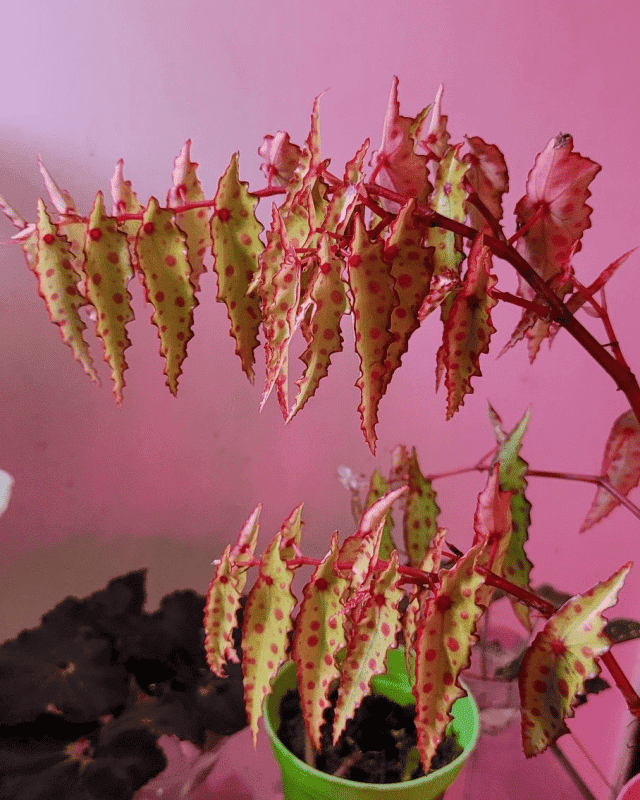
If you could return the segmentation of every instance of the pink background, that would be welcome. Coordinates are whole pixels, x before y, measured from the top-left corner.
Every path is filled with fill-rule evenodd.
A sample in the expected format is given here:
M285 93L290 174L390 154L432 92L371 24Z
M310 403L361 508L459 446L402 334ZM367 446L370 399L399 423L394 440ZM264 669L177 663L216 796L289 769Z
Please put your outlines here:
M634 151L640 138L638 105L639 17L636 2L424 2L279 0L270 3L146 0L43 0L3 6L0 31L4 78L0 120L0 192L30 220L42 188L35 161L38 151L60 185L70 191L80 209L88 210L98 189L106 192L118 158L141 199L166 196L175 157L188 137L205 191L211 196L232 152L239 150L241 178L263 186L257 151L264 134L286 129L297 143L306 137L313 97L328 88L321 102L323 148L337 174L367 136L378 146L392 75L399 76L402 114L414 115L432 100L441 81L452 139L474 134L500 146L509 164L512 190L505 204L506 231L513 232L513 210L536 154L560 131L573 134L575 149L604 166L592 185L594 214L574 267L584 284L640 240ZM261 543L267 542L292 507L305 500L306 551L321 556L334 529L351 532L348 497L335 478L339 464L368 473L377 463L386 469L395 443L415 444L424 472L438 472L472 464L493 445L485 408L489 399L510 428L530 405L532 416L523 456L536 468L597 474L609 428L626 404L609 380L564 332L531 368L522 346L495 360L520 314L503 307L493 317L499 331L472 396L452 422L444 421L444 397L433 392L438 332L435 318L418 333L380 408L378 460L370 456L359 429L356 357L348 344L306 410L286 428L272 397L260 415L261 371L255 386L249 385L234 354L224 307L215 302L215 278L205 277L178 400L164 386L157 335L138 296L123 409L116 409L98 347L93 351L105 378L102 390L91 385L49 321L18 248L0 249L0 466L16 478L12 500L0 523L0 638L15 634L66 595L91 592L117 573L147 565L151 604L167 591L186 585L204 592L212 571L210 565L258 502L264 503ZM588 534L577 534L593 493L592 487L531 478L529 494L535 509L528 553L536 565L534 580L578 592L605 578L638 553L639 522L621 509ZM611 780L629 720L615 691L596 698L572 726ZM610 286L607 297L618 337L631 367L639 370L637 255L633 256ZM472 511L484 478L476 474L436 484L450 538L463 548L470 542ZM640 569L628 578L615 614L639 617ZM633 675L636 647L617 647L619 659ZM505 264L496 266L503 290L515 290L515 279ZM579 762L595 795L607 797L603 782ZM1 219L0 239L15 232Z

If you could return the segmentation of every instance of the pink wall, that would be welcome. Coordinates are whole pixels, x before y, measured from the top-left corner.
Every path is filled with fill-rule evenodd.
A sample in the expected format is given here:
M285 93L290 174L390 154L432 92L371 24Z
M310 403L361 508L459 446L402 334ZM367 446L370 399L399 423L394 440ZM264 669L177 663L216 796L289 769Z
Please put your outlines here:
M188 136L205 191L212 194L232 152L239 149L242 178L260 182L258 150L263 135L285 128L298 143L305 139L313 96L328 88L321 105L323 147L338 172L367 135L377 147L392 75L399 75L402 112L413 115L432 100L440 81L445 85L444 110L454 139L476 134L501 146L510 167L512 192L507 200L507 231L514 230L511 213L536 154L560 131L573 133L576 149L604 166L593 185L593 221L575 265L585 284L617 256L640 243L633 150L640 138L637 91L639 37L637 3L588 0L534 3L365 1L312 4L298 0L213 2L36 0L4 7L0 15L0 43L5 75L0 117L0 192L31 219L41 187L35 161L36 152L84 210L99 188L106 192L118 157L141 198L166 195L175 156ZM259 500L263 502L264 542L295 504L306 500L307 549L319 555L334 527L349 531L348 499L334 477L340 463L368 472L375 465L358 430L355 354L336 355L332 372L302 415L285 428L273 399L259 415L260 385L252 387L241 373L211 275L205 278L178 400L167 392L148 309L137 304L123 409L116 408L107 381L100 391L87 380L50 323L19 251L5 246L0 252L0 405L0 466L16 478L11 504L2 519L1 633L12 635L64 595L96 589L117 571L148 563L153 594L187 584L204 591L211 563ZM535 468L597 473L610 424L626 407L612 385L563 332L530 369L524 349L486 358L475 392L454 420L445 424L443 396L433 396L434 355L438 345L435 319L418 334L381 407L378 454L384 467L395 443L416 444L424 470L437 472L472 463L493 445L485 407L489 398L510 427L531 404L532 418L524 455ZM587 535L576 533L592 497L591 488L531 479L534 522L529 553L536 565L535 578L577 592L608 576L637 553L639 522L621 510ZM617 333L632 367L639 370L636 272L640 256L633 256L607 293ZM442 482L440 498L452 539L467 545L474 502L483 480L477 476ZM617 610L638 617L639 568L629 578ZM495 353L508 337L519 314L509 308L496 314ZM617 734L591 747L610 775L616 756ZM588 711L573 727L596 743L601 718ZM598 707L618 732L628 722L614 698ZM514 290L516 280L500 265L503 288ZM630 666L636 650L619 647L620 660ZM0 238L14 233L2 219Z

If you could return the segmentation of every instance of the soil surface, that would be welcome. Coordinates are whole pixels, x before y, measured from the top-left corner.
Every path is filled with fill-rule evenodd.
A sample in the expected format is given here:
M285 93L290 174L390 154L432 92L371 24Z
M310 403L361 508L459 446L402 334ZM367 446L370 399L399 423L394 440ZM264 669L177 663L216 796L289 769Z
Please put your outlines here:
M325 723L322 728L322 751L315 755L314 767L321 771L351 780L376 784L393 783L419 778L425 775L419 758L415 722L415 709L414 705L402 706L379 694L372 694L364 698L354 717L348 724L336 747L330 743L337 689L328 695L332 704L324 712ZM287 691L280 703L280 725L277 736L298 758L309 763L309 758L305 758L305 745L308 754L314 753L306 736L301 713L299 694L297 689ZM463 750L453 734L444 738L432 760L431 771L442 767L454 760Z

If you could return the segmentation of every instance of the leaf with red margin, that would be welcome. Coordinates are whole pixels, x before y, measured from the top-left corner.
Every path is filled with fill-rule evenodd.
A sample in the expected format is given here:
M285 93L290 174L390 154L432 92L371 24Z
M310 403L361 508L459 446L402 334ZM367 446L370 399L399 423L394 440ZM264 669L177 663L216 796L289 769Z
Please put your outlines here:
M86 273L84 295L96 310L96 333L103 343L104 358L111 368L113 387L116 403L120 406L122 399L122 391L125 384L123 375L127 366L124 353L131 343L125 326L135 317L131 308L131 297L127 288L133 273L126 234L117 229L117 219L106 215L102 193L98 191L89 221L84 250Z
M492 262L490 248L484 244L484 236L481 234L474 239L469 255L467 272L461 290L457 293L444 322L443 333L443 343L438 355L438 363L443 366L445 373L445 385L447 389L447 420L464 404L465 395L473 393L471 379L482 374L479 365L480 355L489 351L490 337L496 330L491 321L491 310L498 303L489 293L497 281L491 273Z
M266 161L259 167L267 178L269 186L287 186L292 179L301 159L302 151L300 147L290 142L289 134L279 130L276 135L266 135L262 144L258 150L258 154Z
M574 280L574 284L577 288L573 295L566 301L567 308L574 313L581 308L599 291L603 289L607 282L611 279L618 269L638 247L635 247L621 256L605 268L600 274L596 280L587 287L581 286L578 282ZM595 316L599 316L598 312L589 306L584 310L588 313Z
M466 202L469 194L465 186L465 177L470 165L459 160L458 155L462 144L449 149L439 163L433 193L429 201L430 208L454 221L464 222L466 215ZM446 272L458 273L463 259L462 242L460 235L438 227L428 228L428 244L434 247L434 276Z
M123 169L124 162L121 158L117 163L111 182L111 190L113 203L112 210L112 216L118 216L124 214L141 214L144 210L131 186L131 181L124 180ZM132 257L135 264L135 240L142 223L140 218L120 221L119 227L127 233Z
M210 249L212 245L207 208L199 208L176 213L176 223L186 236L188 252L188 259L192 269L191 280L197 292L200 288L200 276L205 272L204 255ZM206 200L199 181L196 175L198 164L191 161L190 152L191 142L189 138L175 161L173 173L173 187L169 190L167 198L167 206L171 208L179 207L191 203L201 202Z
M401 208L389 229L389 234L385 242L384 257L390 262L390 270L399 304L392 311L390 322L391 341L387 350L384 381L388 385L395 370L400 366L402 357L407 351L410 337L420 325L418 313L429 291L434 268L433 263L433 249L422 245L423 228L416 223L414 216L416 202L413 198Z
M341 665L341 675L333 727L333 742L336 743L365 696L370 692L370 681L372 677L385 671L385 662L388 649L395 645L397 634L400 629L400 614L398 605L404 594L397 584L401 578L398 568L398 554L394 550L387 566L372 582L370 593L363 606L357 609L354 632L348 643L345 658Z
M257 540L259 529L259 520L262 506L259 504L245 522L239 533L237 540L230 552L230 557L234 563L239 566L246 566L251 564Z
M278 384L278 397L283 414L286 420L289 412L286 391L288 364L288 348L296 326L297 311L300 298L300 279L301 265L287 232L283 219L278 208L274 205L273 210L272 231L276 237L273 247L279 265L273 273L270 292L272 296L271 302L266 306L263 301L263 313L265 338L266 368L265 387L259 408L263 407L274 385Z
M411 566L419 566L428 552L432 540L438 532L437 522L440 510L436 502L436 494L430 481L425 478L420 471L415 448L413 447L408 467L408 491L403 523L405 550Z
M303 503L294 508L280 528L281 540L281 559L285 562L296 557L299 553L298 549L301 541L302 530L303 524L301 518Z
M15 227L19 229L19 233L15 234L11 239L20 243L24 253L27 265L31 271L34 271L37 257L37 235L35 223L27 223L21 215L6 201L4 197L0 196L0 210Z
M469 152L464 154L462 161L471 165L466 175L468 181L484 205L496 220L500 221L503 215L502 198L505 193L509 191L509 181L507 165L503 154L496 145L488 144L479 137L465 137ZM467 205L467 211L471 225L480 231L488 224L481 213L470 201Z
M447 115L443 115L441 109L444 88L441 83L437 92L428 127L425 119L416 131L416 138L420 146L428 153L437 160L441 160L447 150L450 137L446 127L448 119Z
M626 497L631 490L640 483L640 425L633 411L629 410L615 420L606 443L601 470L601 475L622 495ZM598 485L593 502L579 532L584 532L603 519L615 508L619 505L620 501L604 488Z
M303 591L303 598L297 615L292 648L292 657L296 664L297 684L299 688L302 711L307 731L316 751L321 749L320 727L324 724L323 711L330 705L327 696L332 681L339 677L340 672L336 662L336 655L346 644L341 611L341 600L349 584L348 580L337 575L334 568L338 555L337 531L332 537L331 550L316 569Z
M588 186L602 167L573 150L573 139L569 134L558 134L538 156L528 176L525 195L516 205L515 211L518 228L528 223L535 214L540 215L527 232L516 241L515 248L560 298L564 297L572 288L571 280L573 273L570 261L572 255L580 250L583 232L590 226L591 209L586 202L590 194ZM551 323L546 320L540 320L529 311L525 311L506 349L525 336L528 340L530 361L534 360L543 339L548 335ZM518 295L532 301L536 292L519 276Z
M543 630L539 632L525 654L519 674L519 682L522 716L522 732L524 753L528 758L541 753L560 736L568 731L564 720L573 716L578 696L585 693L584 680L598 676L600 669L595 659L609 650L611 642L604 632L606 621L600 613L614 604L632 563L628 563L606 581L597 585L585 593L571 598L549 619Z
M531 517L531 504L526 497L528 463L519 455L524 434L528 424L530 414L528 410L512 431L507 435L502 427L502 421L493 408L489 406L494 431L499 448L494 463L500 463L500 485L503 490L511 493L510 507L512 520L512 531L503 565L503 574L508 580L530 592L530 574L533 566L526 554L525 549ZM513 598L511 602L515 614L528 631L532 630L529 607Z
M358 408L361 416L361 427L370 450L375 454L377 414L378 406L386 388L385 377L385 361L389 345L393 338L390 329L392 311L398 303L389 264L384 259L383 242L378 239L371 241L360 214L355 214L354 219L354 232L347 261L349 286L351 291L355 334L355 345L360 361L360 375L356 383L361 392L361 401Z
M343 182L337 186L330 199L321 227L322 231L332 231L339 234L344 234L348 226L359 200L359 188L363 182L363 174L362 170L364 158L370 143L367 138L353 158L345 166Z
M210 221L214 267L218 277L217 300L225 303L231 326L230 332L236 343L235 353L240 357L243 370L253 384L254 377L255 350L258 344L258 337L261 318L260 302L256 292L248 291L258 267L258 258L264 247L260 237L263 227L254 215L258 200L249 196L247 184L238 179L238 155L234 154L225 172L219 181L215 198L215 211Z
M370 508L374 503L385 495L389 490L389 486L387 481L377 468L371 475L367 496L364 504L365 510ZM393 524L393 517L390 507L385 517L382 534L379 552L379 559L388 560L395 547L392 536Z
M512 496L511 492L503 491L500 484L500 464L496 462L489 474L487 484L478 496L477 504L474 516L474 528L475 534L473 544L485 541L490 546L477 558L476 565L484 567L502 577L503 565L508 549L512 531L511 502ZM485 584L478 589L476 595L477 604L487 608L496 588Z
M309 291L312 307L312 314L309 326L311 337L307 348L300 358L306 366L303 376L297 382L298 392L293 406L287 418L288 423L315 393L321 379L327 375L332 355L342 350L343 340L341 333L341 321L347 307L347 301L344 283L342 279L343 261L337 257L330 246L328 236L324 233L320 239L318 254L320 262L319 267L313 278Z
M245 705L247 716L255 747L257 741L258 725L262 712L264 699L271 691L271 681L286 658L289 632L292 626L291 613L296 603L290 587L294 572L287 569L281 558L280 553L282 534L279 532L264 552L260 563L259 574L247 598L243 613L242 643Z
M178 379L182 371L181 366L186 356L187 343L192 338L193 310L198 303L193 285L190 280L191 269L187 256L187 249L185 236L175 223L175 214L170 210L160 208L155 197L151 197L143 216L143 221L136 238L136 250L139 268L143 276L146 298L154 307L152 321L158 329L161 355L165 358L165 373L171 394L176 395Z
M58 325L62 339L71 348L75 358L81 363L86 374L99 383L83 334L85 326L77 311L86 303L77 288L78 276L71 263L72 257L69 242L51 221L45 208L43 201L38 200L37 241L37 256L34 270L38 279L38 290L46 305L52 322Z
M416 678L412 690L416 700L416 725L421 762L426 773L428 773L432 758L452 718L450 711L455 700L466 695L458 680L459 673L469 665L471 646L478 640L474 630L483 610L475 601L476 593L485 580L475 569L476 562L487 546L483 541L474 546L449 570L442 570L439 592L427 600L416 638Z
M38 154L37 162L51 201L58 214L63 215L70 213L78 213L74 202L70 195L66 190L60 189L44 165Z
M389 98L387 110L384 122L382 140L380 148L372 154L371 162L373 169L372 178L375 177L380 185L404 196L417 198L421 202L425 201L431 191L427 168L428 160L426 156L414 152L415 140L411 134L415 130L414 119L400 115L397 93L398 85L398 78L394 76ZM385 207L392 205L387 201L382 201Z
M240 570L231 558L231 547L227 546L219 563L206 595L203 624L205 632L205 652L208 665L211 671L219 677L227 677L223 666L228 662L239 663L233 640L233 632L237 625L237 612L241 605L240 601L246 580L246 570Z

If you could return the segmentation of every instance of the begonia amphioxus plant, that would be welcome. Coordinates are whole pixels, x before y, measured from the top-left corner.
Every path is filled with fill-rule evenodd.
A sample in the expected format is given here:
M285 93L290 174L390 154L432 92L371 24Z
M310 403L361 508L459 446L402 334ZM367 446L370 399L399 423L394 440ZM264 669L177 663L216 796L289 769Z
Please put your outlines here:
M341 328L345 316L353 321L358 362L359 414L365 440L374 453L379 404L415 332L429 316L443 324L436 364L437 383L445 386L447 418L465 402L495 333L491 312L500 301L521 306L522 316L505 349L524 339L532 362L543 343L564 328L610 376L631 407L612 426L595 500L582 528L593 526L620 503L640 514L625 496L640 481L640 389L615 339L603 289L631 253L620 256L587 287L576 276L572 261L590 224L589 185L601 167L574 150L570 134L554 136L536 158L515 211L515 231L504 233L502 198L508 188L507 165L499 148L474 135L452 145L439 91L434 104L413 117L401 116L394 78L379 147L369 155L369 140L360 145L340 176L332 172L320 149L319 98L313 104L310 132L303 146L294 145L284 131L266 137L260 149L267 186L253 191L239 178L237 153L233 155L211 200L203 193L187 141L175 163L171 188L163 205L153 196L143 207L117 164L109 213L100 191L88 216L81 214L40 163L51 203L39 202L36 222L29 224L2 199L52 320L88 375L99 380L83 333L92 318L111 372L116 402L122 402L131 306L131 278L138 272L159 336L168 387L175 394L190 340L201 277L212 255L219 301L226 305L237 356L251 382L261 333L266 358L263 405L273 390L287 422L307 404L343 343ZM306 558L300 549L301 507L295 509L260 558L254 555L260 509L256 509L218 562L205 610L206 652L212 672L225 675L225 663L236 659L232 635L250 567L259 571L244 605L242 635L246 712L254 737L271 680L285 659L294 658L307 734L317 749L329 688L340 682L333 735L336 740L368 691L371 677L383 671L387 649L403 644L414 687L419 748L425 770L445 731L453 702L464 693L458 678L469 661L478 621L498 589L512 598L516 615L531 632L541 617L548 619L533 639L519 670L524 753L538 754L567 730L565 723L603 661L635 716L640 718L640 699L612 656L602 612L614 604L631 564L558 608L532 593L529 583L527 475L536 474L519 455L528 415L511 431L505 430L495 410L490 411L496 450L474 468L486 470L489 480L478 498L472 547L464 554L445 541L431 480L420 471L415 451L396 450L389 480L375 472L356 532L340 543L336 533L323 560ZM516 292L499 290L492 263L496 257L513 266L519 279ZM288 386L290 348L301 337L303 369L291 404ZM404 564L390 536L394 505L402 508ZM581 309L602 322L608 344L603 346L575 315ZM313 567L299 604L290 587L296 570ZM266 230L255 210L267 198L273 198Z

